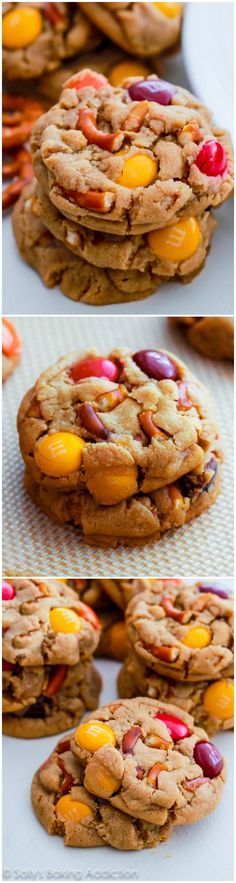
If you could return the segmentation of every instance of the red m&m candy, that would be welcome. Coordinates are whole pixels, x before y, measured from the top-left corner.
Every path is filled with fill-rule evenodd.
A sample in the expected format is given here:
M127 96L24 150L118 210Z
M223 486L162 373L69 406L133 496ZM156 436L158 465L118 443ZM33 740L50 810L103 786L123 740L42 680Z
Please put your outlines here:
M2 585L2 600L7 601L12 600L15 596L15 590L13 586L7 582L3 580Z
M103 377L115 382L119 375L119 370L118 365L114 362L112 360L100 357L96 357L92 358L89 358L73 365L69 371L69 376L75 383L83 379L90 377L96 377L101 378Z
M196 158L195 163L202 173L208 176L214 176L223 175L226 169L227 163L227 159L225 151L220 142L214 140L210 140L203 145Z
M9 662L4 659L2 659L2 671L12 671L15 665Z
M170 715L166 713L158 713L154 715L155 720L156 719L162 720L166 725L174 742L178 741L187 737L191 734L186 724L180 718Z
M202 768L204 775L210 778L213 778L219 775L223 767L223 759L217 747L213 743L206 741L202 740L197 742L194 748L194 758L197 764Z
M177 366L173 362L166 353L156 350L152 351L146 350L137 352L133 355L133 359L140 369L149 377L157 380L168 379L176 380L178 376Z
M162 105L166 106L170 104L173 96L177 90L175 86L161 79L147 79L136 82L130 85L128 89L129 94L132 100L139 100L137 101L147 100L151 102L156 102Z

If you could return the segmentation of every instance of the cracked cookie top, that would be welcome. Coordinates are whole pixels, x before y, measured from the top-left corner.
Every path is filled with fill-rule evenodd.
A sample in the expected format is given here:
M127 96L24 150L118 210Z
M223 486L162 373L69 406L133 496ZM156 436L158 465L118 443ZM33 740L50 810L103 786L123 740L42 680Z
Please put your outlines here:
M177 588L165 587L162 592L154 586L131 601L126 612L128 631L131 643L138 657L142 659L143 663L161 674L180 680L195 681L216 679L233 674L233 603L226 590L201 586L188 586L184 585Z
M115 702L100 709L83 724L78 727L71 740L71 749L84 767L84 785L89 792L110 801L112 805L126 813L151 822L162 825L168 820L176 825L196 821L212 811L219 801L225 774L223 759L215 746L209 742L205 731L196 727L192 717L176 706L145 698L139 697L134 699Z
M26 3L6 2L2 4L3 10L2 32L3 48L3 74L9 79L23 79L41 77L45 72L53 70L60 66L63 60L98 45L101 41L101 36L92 24L83 14L78 4L58 2L35 2Z
M139 351L134 354L129 349L119 348L104 357L94 350L71 354L61 359L42 374L24 398L18 414L18 426L22 456L33 479L44 488L60 489L64 492L76 489L81 493L87 491L98 504L112 506L139 493L144 494L169 486L179 478L188 483L188 473L197 490L207 490L217 473L218 435L211 403L206 390L179 359L166 351ZM174 489L173 493L181 498L181 490Z
M65 846L89 847L109 845L122 850L135 850L156 845L159 841L167 839L170 829L170 823L158 827L131 817L115 808L108 803L93 796L83 786L83 769L79 761L71 751L69 738L60 741L51 754L34 775L31 792L33 806L39 820L50 834L58 834L64 837Z
M145 57L149 57L153 54L158 54L175 44L180 34L181 22L183 7L183 3L153 2L101 2L97 3L89 2L80 4L92 22L104 32L110 39L129 52Z
M75 592L64 584L57 581L34 579L10 578L2 583L3 611L3 640L2 644L3 658L8 670L8 665L13 666L18 663L22 666L38 666L46 664L56 664L75 665L82 659L91 655L98 644L100 635L100 623L94 611L88 606L82 603Z
M57 104L36 122L31 142L36 177L54 204L62 214L92 229L121 233L139 233L172 224L184 217L201 215L207 208L220 205L229 195L232 189L232 158L229 134L212 127L210 112L191 94L180 87L167 83L152 75L143 80L128 78L121 87L113 88L104 75L85 69L67 81Z

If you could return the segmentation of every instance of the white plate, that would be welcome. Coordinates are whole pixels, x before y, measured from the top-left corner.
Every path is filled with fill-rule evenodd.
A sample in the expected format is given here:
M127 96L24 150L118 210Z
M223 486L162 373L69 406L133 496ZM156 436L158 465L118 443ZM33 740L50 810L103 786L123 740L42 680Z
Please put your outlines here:
M4 737L3 763L4 795L3 817L4 821L3 842L4 846L3 879L14 880L105 880L196 881L228 881L233 879L233 733L223 733L213 739L227 758L229 774L221 803L213 814L194 825L175 829L169 841L158 848L136 852L121 852L110 848L82 849L65 848L61 837L50 837L37 821L31 808L29 795L31 779L38 766L44 761L57 742L57 737L27 741ZM101 704L116 698L116 677L119 667L115 662L98 660L96 664L105 682Z
M183 28L182 42L183 54L186 70L193 92L213 111L215 123L229 130L233 137L233 91L234 75L233 52L234 14L234 2L191 2L186 4Z

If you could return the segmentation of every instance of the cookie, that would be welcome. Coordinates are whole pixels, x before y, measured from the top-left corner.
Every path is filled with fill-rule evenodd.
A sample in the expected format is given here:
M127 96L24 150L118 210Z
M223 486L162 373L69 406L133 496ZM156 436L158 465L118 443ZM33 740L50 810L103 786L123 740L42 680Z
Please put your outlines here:
M207 391L177 357L164 351L141 351L134 354L128 349L118 348L105 357L95 349L66 356L44 372L25 396L19 409L18 428L21 452L27 468L26 477L27 490L43 510L60 521L81 529L86 539L93 542L144 542L150 539L158 539L167 530L181 525L209 507L219 493L221 453L213 409Z
M20 338L12 322L6 318L2 318L2 382L4 383L13 372L20 359L22 346Z
M11 736L23 738L37 738L54 734L74 727L88 709L96 709L101 688L101 680L98 673L90 661L85 661L75 666L68 666L64 665L54 666L21 667L17 664L12 670L3 671L3 732Z
M183 7L183 3L153 2L136 2L131 4L127 2L91 2L80 4L85 13L98 28L115 43L127 51L139 56L148 58L153 54L158 54L172 47L179 40Z
M39 2L31 4L6 2L2 4L3 12L2 32L3 48L2 58L3 64L3 75L10 80L39 78L45 73L53 71L61 65L64 59L97 46L101 41L101 35L83 13L78 3L51 3Z
M126 608L130 600L137 594L144 591L149 586L152 581L148 579L100 579L99 582L113 602L117 606L123 610Z
M2 645L3 659L12 665L29 666L39 666L48 664L57 665L75 665L91 656L99 642L100 632L100 626L98 618L93 610L79 600L77 594L64 584L58 581L56 587L53 581L23 578L10 578L2 583L3 611L3 638Z
M59 285L63 294L71 299L98 306L110 303L123 303L142 299L155 292L159 283L159 278L150 271L145 273L137 270L130 272L96 268L83 259L74 255L66 248L62 246L61 242L53 237L32 209L32 197L34 188L30 185L23 189L20 197L13 210L13 228L16 241L22 258L39 273L45 286L51 288Z
M139 595L131 601L126 611L127 628L132 647L142 663L159 673L180 681L209 681L221 678L233 677L233 607L232 598L228 597L226 591L224 597L219 596L216 589L205 591L195 586L190 586L166 592L160 597L159 590L156 594L154 586L145 592Z
M184 683L162 677L150 668L143 665L136 654L132 653L124 662L118 676L118 691L121 698L132 698L140 695L164 702L171 702L194 717L195 724L204 728L211 737L219 730L226 730L233 729L234 724L233 709L233 689L234 683L232 678L222 679L218 681Z
M199 352L203 355L215 360L219 360L224 359L229 360L233 360L234 356L234 321L233 317L227 316L184 317L180 316L170 318L170 322L178 326L189 343Z
M201 270L206 258L212 235L216 222L211 212L207 211L198 219L190 217L165 228L141 235L121 236L91 231L63 216L55 207L40 187L37 187L33 204L33 210L54 237L59 240L75 255L87 261L97 267L121 270L150 272L157 276L157 281L167 281L174 278L183 282L189 282Z
M136 850L155 846L162 841L167 839L172 828L169 823L159 826L140 821L116 809L107 802L94 797L82 786L82 775L83 771L77 757L70 751L70 740L63 740L58 744L53 752L34 775L31 788L31 797L34 810L39 821L51 835L59 835L63 837L65 846L82 847L95 847L107 845L120 850Z
M140 697L134 699L115 702L100 709L83 724L79 725L71 740L71 749L84 767L84 785L89 792L108 801L119 810L153 824L164 824L169 821L174 825L194 823L215 809L220 799L225 778L225 764L217 748L209 741L206 732L195 725L192 717L174 705Z
M210 113L191 93L181 87L166 83L155 75L140 81L136 78L128 78L122 87L113 88L104 76L85 69L71 78L65 85L58 103L39 119L34 126L31 142L35 174L42 188L62 215L88 228L121 235L143 233L165 227L183 219L202 216L206 209L219 206L232 192L232 153L230 139L227 133L212 126Z
M154 58L143 61L135 59L123 52L120 48L112 44L100 47L99 51L95 51L79 56L71 60L69 64L63 66L59 69L43 76L40 80L38 88L41 94L53 103L58 101L64 84L71 76L84 68L89 68L106 76L113 86L117 86L121 84L125 77L136 76L144 77L153 72L158 73L159 62Z

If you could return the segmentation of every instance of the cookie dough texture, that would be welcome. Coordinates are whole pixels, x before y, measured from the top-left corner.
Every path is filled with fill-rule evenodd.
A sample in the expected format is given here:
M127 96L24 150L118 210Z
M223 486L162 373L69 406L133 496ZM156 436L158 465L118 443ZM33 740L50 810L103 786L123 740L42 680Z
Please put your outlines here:
M27 667L16 666L12 672L3 672L3 732L8 735L23 738L37 738L52 735L74 727L82 717L86 710L96 709L98 703L101 686L100 676L90 661L85 660L78 665L67 667L65 678L59 691L51 696L47 694L48 685L55 672L55 668L49 666Z
M83 779L83 769L77 757L71 752L69 740L62 740L58 745L47 760L34 775L31 790L32 804L38 820L51 835L59 835L63 837L65 846L76 847L95 847L107 845L120 850L137 850L154 846L168 838L171 828L169 823L160 826L151 824L126 814L113 807L107 801L97 799L85 789L82 783ZM88 808L87 816L79 820L61 817L57 806L59 799L65 794L69 795L72 801L80 803Z
M32 200L34 189L31 185L24 189L13 210L13 226L15 238L22 258L32 267L36 269L46 287L51 288L59 285L64 295L74 300L97 306L112 303L124 303L131 300L139 300L145 298L156 290L159 280L157 276L153 274L151 270L145 273L138 270L128 271L96 268L85 260L74 254L50 233L33 209Z
M89 16L90 20L114 42L127 51L140 56L148 57L153 54L161 52L173 46L178 40L180 33L183 7L182 3L176 4L176 15L170 18L161 11L156 3L148 2L136 2L131 4L126 2L81 3L82 10Z
M117 65L122 74L123 64L135 65L135 59L128 55L115 45L106 45L100 47L98 51L94 51L78 56L57 70L45 75L40 79L38 88L41 94L53 103L58 101L63 87L66 81L72 76L85 68L89 68L92 70L105 75L112 83L113 75L117 74ZM159 63L155 57L145 60L145 65L142 61L140 69L140 75L145 76L154 72L158 73ZM136 63L140 66L140 61Z
M216 222L211 212L206 212L199 218L200 240L198 247L194 254L181 262L158 257L151 248L146 234L121 236L91 231L63 216L55 207L40 187L36 187L35 198L33 202L33 210L56 240L60 240L73 254L98 267L121 271L151 273L157 277L157 284L161 281L167 281L172 278L188 282L202 267L205 261Z
M34 128L31 143L35 173L41 186L60 213L69 219L91 229L114 234L137 234L163 227L190 216L202 216L206 209L219 206L232 192L232 152L230 139L227 133L213 127L209 111L187 90L177 87L168 106L160 105L156 102L148 101L144 113L143 102L132 101L127 88L140 78L129 78L122 87L113 88L108 82L97 90L93 87L77 88L81 72L64 87L59 102L38 120ZM156 163L156 179L147 186L128 187L119 183L126 160L138 153L144 155ZM216 138L224 148L228 159L224 174L213 178L198 168L195 161L203 143ZM116 135L116 140L110 144L109 137L106 148L96 145L97 136L88 135L87 122L91 115L100 134ZM197 126L198 143L192 140L191 129L183 128L192 122ZM87 194L99 193L98 204Z
M206 732L195 725L192 717L177 706L139 697L134 699L115 702L100 709L88 719L105 723L114 734L114 744L106 744L92 753L79 745L79 727L71 740L71 749L84 767L84 785L89 792L110 802L111 806L151 824L162 825L169 821L173 825L193 823L213 811L219 802L225 777L225 765L218 776L202 783L199 787L190 792L186 786L187 781L204 776L203 770L194 760L194 749L197 742L208 739ZM164 720L158 719L156 714L166 714L177 716L187 727L186 735L174 743ZM150 775L155 764L162 765L161 771L158 766L158 780L153 786Z
M92 655L99 641L100 631L94 628L86 618L86 608L73 590L61 583L46 580L21 578L13 578L11 584L15 590L15 597L9 601L3 601L3 636L2 647L3 657L6 662L23 666L41 666L46 664L75 665ZM50 620L50 615L54 608L71 608L81 619L82 626L80 631L65 633L53 630Z
M143 665L137 654L133 652L125 660L120 670L118 677L118 690L121 698L133 698L139 695L164 702L175 704L179 708L192 715L196 725L204 728L210 737L220 730L226 730L233 729L234 723L233 717L229 717L222 720L217 716L210 715L207 711L204 705L204 695L210 684L215 682L204 681L191 683L181 682L158 675L153 669ZM233 684L233 679L226 679L229 684Z
M172 592L165 593L161 596L153 587L131 601L126 612L127 628L132 647L141 662L158 673L177 680L190 682L215 680L220 678L233 677L233 608L232 599L223 599L210 592L201 594L196 587L189 586ZM185 642L192 629L206 630L208 643L204 646L196 643L191 646Z
M97 46L101 41L101 36L95 27L83 13L78 3L60 3L30 2L30 8L39 10L42 16L42 30L35 40L23 48L10 49L3 45L2 61L3 65L3 75L10 80L29 79L37 78L60 67L64 59L69 58L77 53L85 52ZM2 6L3 17L13 10L24 8L28 4L22 3L12 3L4 2Z
M170 322L179 327L189 343L198 351L203 355L215 360L233 360L234 356L234 317L226 316L185 317L182 316L174 318L170 318Z
M179 359L171 356L178 371L178 381L150 379L135 363L130 350L120 348L112 351L108 357L118 365L119 377L117 383L104 378L89 378L75 383L72 377L74 367L86 358L100 356L96 350L70 354L42 373L33 388L26 393L19 410L18 427L21 452L26 466L26 484L28 492L46 513L64 524L69 523L82 530L85 539L89 542L115 544L119 542L139 544L152 539L158 540L165 531L181 525L208 508L218 495L220 487L220 455L218 435L213 409L206 390ZM80 468L61 477L46 475L38 466L35 457L42 436L64 430L85 440ZM107 439L103 441L86 428L78 413L79 405L89 403L107 431ZM152 419L161 432L148 439L141 428L138 416L152 406ZM107 393L119 394L123 390L120 403L112 400L112 408L107 410ZM187 389L189 398L186 409L182 404L181 394ZM118 483L112 481L117 474L119 479Z

